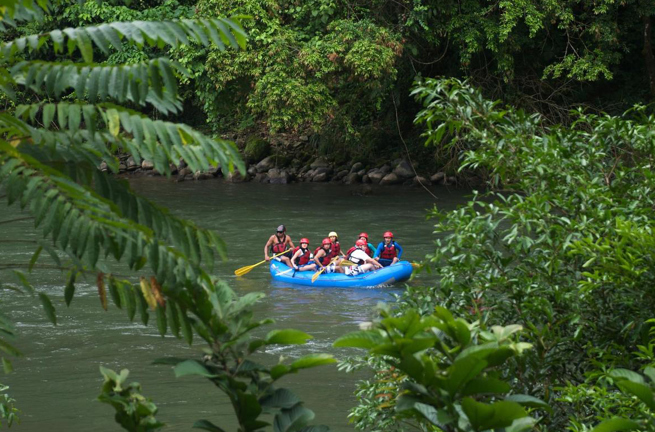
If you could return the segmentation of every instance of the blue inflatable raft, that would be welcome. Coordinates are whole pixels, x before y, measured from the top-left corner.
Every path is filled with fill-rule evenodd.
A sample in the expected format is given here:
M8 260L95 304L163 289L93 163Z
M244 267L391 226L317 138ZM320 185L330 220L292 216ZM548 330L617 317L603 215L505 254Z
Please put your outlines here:
M365 273L355 276L350 276L340 273L322 274L312 283L311 279L315 273L314 271L296 272L282 262L272 260L270 266L270 271L274 280L286 283L317 287L371 287L383 285L389 285L409 279L413 269L411 263L407 261L400 261L394 265L370 272Z

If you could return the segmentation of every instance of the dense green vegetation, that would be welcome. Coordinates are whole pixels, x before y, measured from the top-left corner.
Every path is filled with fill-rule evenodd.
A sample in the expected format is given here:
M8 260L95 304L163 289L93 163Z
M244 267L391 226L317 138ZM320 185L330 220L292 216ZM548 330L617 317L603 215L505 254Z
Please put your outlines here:
M138 311L144 325L154 313L158 329L191 343L195 336L207 343L204 356L158 360L174 367L176 376L195 375L208 380L229 398L242 432L268 427L261 417L272 411L274 431L323 431L325 427L307 426L314 416L290 390L276 387L283 375L335 361L330 355L317 354L271 366L252 362L252 354L270 344L304 344L311 336L293 329L254 333L269 320L254 320L251 306L262 296L253 293L240 297L208 273L225 248L217 234L170 215L112 176L118 166L116 151L151 160L161 174L183 158L194 171L216 166L244 171L245 165L233 144L178 122L202 117L193 124L212 134L240 132L249 135L247 156L255 159L272 150L263 141L279 133L310 136L304 152L372 158L398 151L398 131L409 136L412 151L432 155L432 162L480 176L490 188L451 213L433 212L439 237L423 268L434 276L435 286L409 289L368 328L341 338L335 344L369 349L368 357L342 363L347 369L371 365L376 379L360 383L360 405L352 410L357 427L400 431L410 425L434 431L613 430L655 430L654 228L655 118L643 103L655 96L655 63L650 26L655 6L647 1L455 2L358 2L143 1L131 4L4 1L1 82L5 108L0 114L0 186L17 219L30 216L43 235L29 263L0 263L1 272L14 271L24 285L17 289L37 296L54 325L57 313L48 296L33 289L28 276L48 259L66 275L61 287L70 306L79 274L94 275L103 309L110 298L132 320ZM125 385L127 372L102 371L106 379L100 399L116 408L116 421L127 430L160 429L154 404L140 394L139 385ZM6 371L11 369L10 356L21 355L11 344L12 324L2 316L0 346ZM4 393L1 415L9 424L15 418L14 400ZM121 263L131 275L118 278L111 271ZM195 426L217 432L220 427L199 419ZM413 79L441 75L469 78ZM251 40L246 49L242 21Z

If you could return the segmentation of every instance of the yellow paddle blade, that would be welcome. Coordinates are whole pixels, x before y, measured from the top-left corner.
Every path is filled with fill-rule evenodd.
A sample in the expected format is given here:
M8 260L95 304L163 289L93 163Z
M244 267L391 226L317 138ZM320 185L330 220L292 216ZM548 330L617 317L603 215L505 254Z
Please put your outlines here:
M325 269L325 267L323 267L312 276L311 282L314 283L315 281L319 276Z
M250 265L238 269L234 271L234 274L237 276L241 276L246 274L252 270L256 265Z
M353 262L345 259L341 261L339 265L344 266L352 266L357 265Z

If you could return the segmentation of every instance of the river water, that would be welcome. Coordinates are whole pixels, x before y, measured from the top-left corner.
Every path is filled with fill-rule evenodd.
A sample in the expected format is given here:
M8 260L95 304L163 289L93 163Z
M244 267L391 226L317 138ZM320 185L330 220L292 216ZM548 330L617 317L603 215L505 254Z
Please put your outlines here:
M301 237L309 237L313 249L331 230L338 231L343 249L348 249L359 232L367 231L376 245L385 230L392 230L405 251L404 259L421 260L431 249L434 240L433 223L426 220L427 210L436 205L444 211L465 203L468 192L437 188L438 201L423 190L403 187L374 188L372 195L360 195L361 187L326 184L267 185L251 183L233 184L216 181L174 183L161 178L141 178L130 181L137 191L170 209L174 214L191 219L201 226L217 231L227 243L229 259L219 264L216 273L227 280L239 294L258 291L268 296L255 307L256 318L270 317L277 322L269 328L296 328L315 336L307 345L270 349L257 360L274 363L280 356L293 358L309 353L330 352L340 359L357 351L331 348L332 341L374 317L373 309L378 302L388 300L404 287L373 289L306 288L272 283L267 266L261 265L240 279L233 275L234 269L263 260L263 245L278 225L284 223L295 243ZM18 336L16 344L26 356L14 360L15 372L0 381L11 386L10 393L16 400L22 422L15 430L41 432L98 431L121 430L113 421L113 408L95 401L101 386L100 365L117 370L130 369L130 379L141 383L144 394L152 398L159 408L158 419L168 424L167 430L190 430L194 420L205 418L229 431L235 430L236 423L224 397L207 381L194 377L175 378L170 367L150 365L155 358L167 356L192 356L204 347L199 342L190 347L172 337L160 338L154 325L145 327L138 322L130 323L123 312L112 305L107 313L101 309L94 280L79 284L70 309L63 302L63 278L56 271L39 271L29 276L36 289L50 294L57 312L58 324L55 328L47 320L37 299L7 291L0 292L0 308L15 322ZM355 376L340 372L333 366L325 366L285 378L279 383L294 390L316 414L315 424L326 424L336 431L353 430L347 419L348 410L354 405ZM30 220L0 226L0 263L28 263L33 249L26 243L6 243L8 239L38 239ZM0 208L0 220L16 218L17 208ZM430 275L420 274L409 284L431 284ZM12 272L1 271L0 282L15 282ZM48 263L45 252L38 263Z

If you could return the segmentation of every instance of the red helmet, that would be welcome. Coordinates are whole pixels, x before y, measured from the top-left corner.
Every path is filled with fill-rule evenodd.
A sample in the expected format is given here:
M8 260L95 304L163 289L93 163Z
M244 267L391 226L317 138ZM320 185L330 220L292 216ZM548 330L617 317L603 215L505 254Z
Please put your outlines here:
M356 241L355 245L358 246L367 246L367 244L366 240L364 240L360 238L360 239Z
M322 240L322 244L323 246L326 245L331 245L331 242L329 238L325 238Z
M394 237L392 232L390 231L386 231L383 235L383 237L389 237L393 238Z
M309 240L306 238L301 238L299 243L301 244L303 243L307 243L309 246Z
M363 232L359 234L358 238L364 237L368 240L369 237L367 233Z

